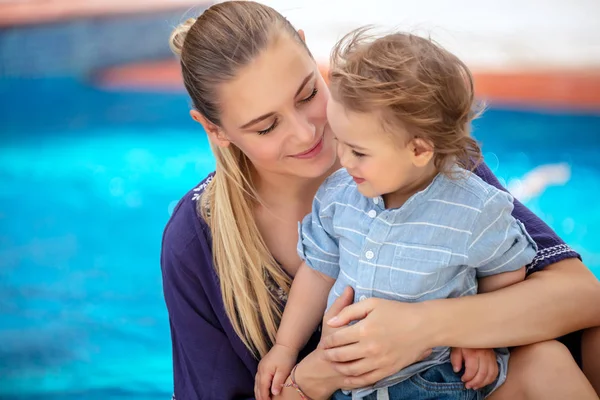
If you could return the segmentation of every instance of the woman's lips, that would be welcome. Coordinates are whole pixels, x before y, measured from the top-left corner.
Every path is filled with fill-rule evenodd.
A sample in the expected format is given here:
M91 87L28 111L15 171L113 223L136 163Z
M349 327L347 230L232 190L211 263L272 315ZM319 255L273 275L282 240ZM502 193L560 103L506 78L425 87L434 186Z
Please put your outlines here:
M309 159L314 157L320 153L323 147L323 140L324 136L321 136L321 137L313 147L312 147L308 150L304 152L293 155L291 157L302 159Z

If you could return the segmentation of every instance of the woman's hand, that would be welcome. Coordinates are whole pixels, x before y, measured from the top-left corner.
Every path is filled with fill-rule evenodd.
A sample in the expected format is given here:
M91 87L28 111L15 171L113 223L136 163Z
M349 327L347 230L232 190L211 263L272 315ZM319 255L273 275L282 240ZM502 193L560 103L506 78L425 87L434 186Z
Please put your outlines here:
M371 298L346 307L335 317L328 321L325 319L323 337L321 343L325 350L324 357L334 363L334 369L346 376L341 387L348 388L356 388L372 384L430 355L433 341L427 330L428 326L424 308L421 303L403 303L395 301ZM329 328L339 328L330 334L326 334ZM359 320L354 324L346 327L350 322Z

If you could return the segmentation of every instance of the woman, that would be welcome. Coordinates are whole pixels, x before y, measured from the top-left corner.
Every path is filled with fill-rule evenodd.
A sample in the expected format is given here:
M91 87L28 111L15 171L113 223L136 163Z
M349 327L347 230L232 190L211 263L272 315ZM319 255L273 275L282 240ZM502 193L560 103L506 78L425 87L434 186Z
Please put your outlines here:
M302 37L280 14L268 7L249 1L218 3L174 31L171 48L180 56L185 85L193 101L192 118L203 126L210 139L217 165L216 171L183 198L176 207L164 233L161 259L165 296L170 318L174 358L175 396L179 399L227 399L252 398L257 363L272 343L292 277L300 263L296 250L297 224L310 210L312 199L322 181L339 166L325 111L329 92ZM333 306L326 318L337 316L335 328L325 324L320 347L318 331L309 342L296 372L296 382L311 399L327 399L337 388L353 388L367 385L414 362L435 345L486 348L529 345L513 350L507 383L493 395L493 399L534 398L595 398L593 390L566 348L558 342L546 340L600 324L600 315L593 309L600 301L600 285L572 251L545 224L517 202L514 213L525 225L541 250L530 267L527 281L496 292L464 298L409 304L370 299L351 305L354 296L348 289ZM589 369L587 355L599 350L598 330L586 332L584 367ZM475 172L492 185L501 186L488 168L483 166ZM285 389L279 398L299 399L294 389ZM354 319L362 320L351 327L344 326Z

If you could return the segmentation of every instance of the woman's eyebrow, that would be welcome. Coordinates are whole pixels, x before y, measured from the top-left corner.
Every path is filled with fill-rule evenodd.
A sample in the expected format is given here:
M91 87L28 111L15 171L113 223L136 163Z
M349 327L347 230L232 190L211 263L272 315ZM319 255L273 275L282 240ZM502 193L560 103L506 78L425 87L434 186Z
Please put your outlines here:
M276 113L273 112L272 112L265 114L253 119L254 120L252 120L240 127L240 129L246 129L251 126L272 116Z
M240 129L245 129L272 116L276 113L272 112L271 112L266 114L265 114L253 119L247 123L241 126ZM298 96L303 89L306 85L314 76L314 71L313 71L305 77L294 96L294 97Z
M314 75L314 71L309 74L309 75L305 77L298 89L294 96L294 97L298 96L308 82Z

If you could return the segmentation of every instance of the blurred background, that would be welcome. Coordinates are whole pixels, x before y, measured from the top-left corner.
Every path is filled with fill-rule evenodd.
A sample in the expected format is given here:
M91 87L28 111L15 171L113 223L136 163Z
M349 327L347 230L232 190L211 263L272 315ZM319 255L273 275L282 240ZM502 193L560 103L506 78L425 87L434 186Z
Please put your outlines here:
M0 5L0 399L167 399L172 394L171 355L168 321L162 295L159 260L161 232L177 200L213 169L214 163L204 132L188 117L190 103L182 87L178 65L167 45L170 30L185 18L198 15L213 2L198 0L1 0ZM488 0L354 1L346 0L264 0L306 31L308 44L320 64L325 68L330 47L342 34L359 25L372 23L430 35L465 60L475 73L478 96L489 101L489 111L475 123L474 134L482 143L486 161L511 191L556 230L577 251L596 276L600 276L600 211L595 196L600 196L600 23L600 2L593 0Z

